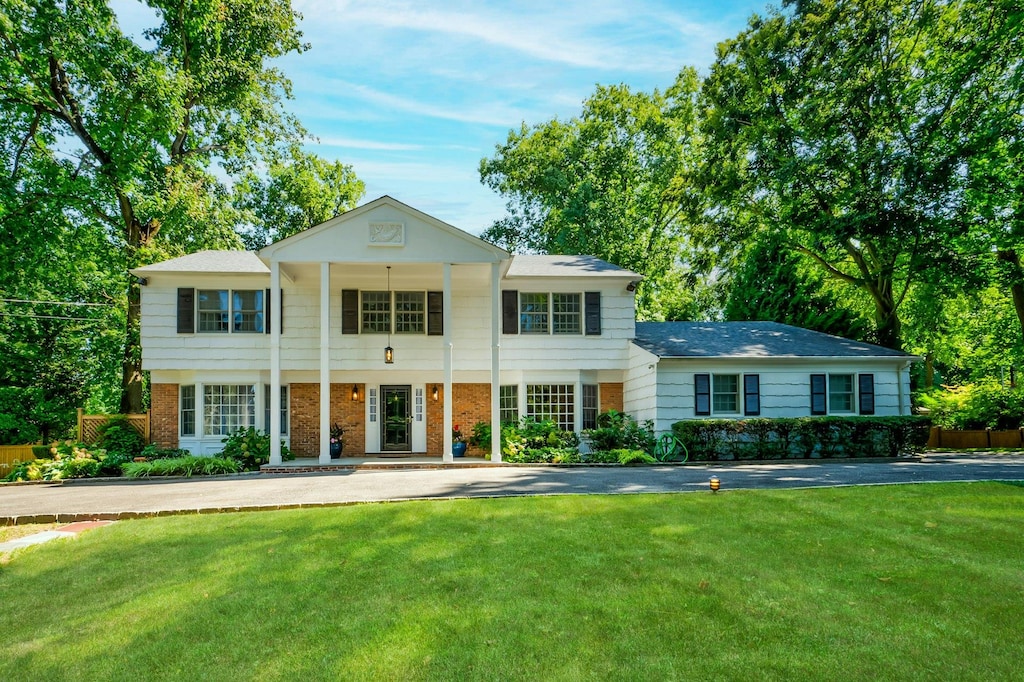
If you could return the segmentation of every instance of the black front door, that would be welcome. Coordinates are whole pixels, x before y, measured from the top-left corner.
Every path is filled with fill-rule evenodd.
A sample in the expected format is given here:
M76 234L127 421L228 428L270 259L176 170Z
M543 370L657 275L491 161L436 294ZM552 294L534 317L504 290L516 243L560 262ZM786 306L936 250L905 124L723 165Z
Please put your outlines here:
M382 386L381 419L381 451L411 451L410 431L411 421L411 386Z

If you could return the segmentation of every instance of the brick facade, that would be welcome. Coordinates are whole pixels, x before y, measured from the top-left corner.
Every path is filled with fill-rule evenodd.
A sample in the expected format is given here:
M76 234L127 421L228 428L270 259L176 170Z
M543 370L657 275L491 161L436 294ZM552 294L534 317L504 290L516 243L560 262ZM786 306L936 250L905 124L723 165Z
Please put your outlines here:
M619 412L623 411L623 383L601 383L599 386L599 412L605 412L613 409Z
M317 457L319 453L320 425L320 387L318 383L292 383L290 387L290 448L299 457ZM364 447L365 437L364 409L365 405L365 384L357 384L359 396L358 400L352 401L352 384L331 384L331 414L330 423L342 426L345 430L343 456L362 456Z
M178 406L179 384L151 384L150 388L151 402L151 435L152 441L162 448L178 448Z

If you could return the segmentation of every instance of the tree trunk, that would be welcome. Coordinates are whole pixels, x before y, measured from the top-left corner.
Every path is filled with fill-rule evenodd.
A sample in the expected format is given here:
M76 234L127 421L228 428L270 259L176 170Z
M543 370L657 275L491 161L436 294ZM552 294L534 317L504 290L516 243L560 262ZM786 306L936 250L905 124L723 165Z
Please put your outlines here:
M127 305L122 365L122 391L119 411L124 414L143 412L143 379L141 363L140 330L141 294L140 285L130 273L127 280ZM125 255L126 271L138 266L139 248L145 244L158 228L145 229L136 216L131 198L118 191L119 208L125 224Z
M1009 271L1008 276L1009 284L1015 311L1024 335L1024 275L1018 255L1014 249L997 251L997 258L1000 262L1005 263Z
M871 296L875 306L875 320L877 339L879 344L894 350L902 350L902 324L898 316L897 305L892 295L892 282L886 279L881 286L869 285L865 287Z

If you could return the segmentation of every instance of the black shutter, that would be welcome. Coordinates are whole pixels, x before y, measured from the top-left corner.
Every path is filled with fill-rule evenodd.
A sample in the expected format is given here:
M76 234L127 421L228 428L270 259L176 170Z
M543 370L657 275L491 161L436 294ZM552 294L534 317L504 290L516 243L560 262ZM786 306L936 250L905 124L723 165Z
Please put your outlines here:
M502 330L504 334L519 334L518 290L502 290Z
M272 308L271 289L267 288L265 291L264 312L264 326L266 335L271 333ZM283 333L283 313L284 309L283 296L283 289L278 291L281 298L281 319L279 323L279 332Z
M823 415L827 414L827 404L826 400L827 392L826 375L822 374L810 374L811 394L811 415Z
M585 335L601 335L601 292L585 292Z
M747 374L743 376L744 404L744 414L748 416L756 416L760 414L759 374Z
M875 403L874 378L873 374L860 374L858 378L859 386L859 412L863 415L875 415Z
M695 414L698 416L706 416L711 414L711 401L710 374L694 374L695 386Z
M358 290L342 290L342 334L359 334L359 295Z
M437 291L427 292L427 335L443 335L443 292Z
M179 288L177 291L177 333L195 333L195 288Z

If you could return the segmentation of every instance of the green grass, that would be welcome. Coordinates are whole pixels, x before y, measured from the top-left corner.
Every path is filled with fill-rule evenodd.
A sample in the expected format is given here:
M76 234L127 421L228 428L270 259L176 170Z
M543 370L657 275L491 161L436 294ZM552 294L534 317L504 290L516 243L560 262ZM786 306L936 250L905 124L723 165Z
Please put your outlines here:
M175 517L122 522L16 553L0 571L0 631L6 643L0 662L0 680L489 679L1019 679L1024 652L1020 617L1024 606L1024 487L979 483L766 492L736 491L680 495L602 496L421 502L265 513Z

